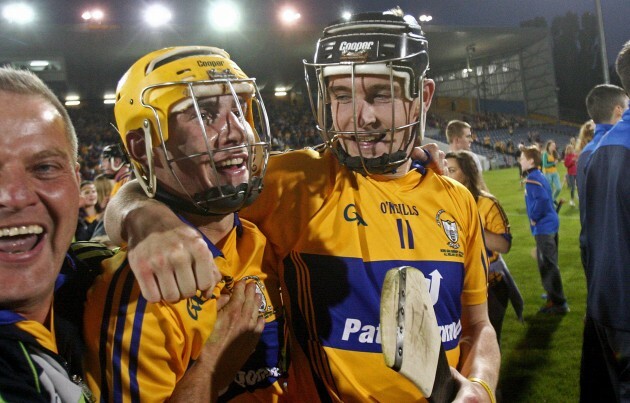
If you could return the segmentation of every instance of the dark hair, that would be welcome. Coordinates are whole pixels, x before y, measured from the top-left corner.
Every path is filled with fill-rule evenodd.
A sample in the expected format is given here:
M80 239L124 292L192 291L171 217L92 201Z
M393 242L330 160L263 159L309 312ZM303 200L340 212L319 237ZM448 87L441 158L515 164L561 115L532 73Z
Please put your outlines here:
M545 150L548 154L552 154L553 158L556 160L558 159L559 155L557 149L557 143L552 139L551 139L547 141L545 146ZM556 151L555 149L552 153L549 149L549 148L551 144L556 144Z
M128 163L128 160L125 154L123 147L120 143L115 143L108 145L104 146L101 154L101 158L118 158L124 163Z
M596 124L605 123L615 123L617 122L612 122L614 110L616 106L620 106L625 109L628 99L624 89L615 85L607 84L601 84L594 87L588 94L586 98L586 105L588 113L591 118Z
M462 183L471 193L476 201L480 195L497 200L489 192L482 175L478 168L472 153L466 150L460 150L453 152L448 152L445 156L446 159L452 158L456 160L466 179L466 183Z
M624 88L627 92L630 92L630 40L623 45L623 46L617 57L616 62L616 71L619 77Z
M90 185L94 185L94 182L90 180L86 180L82 181L80 185L80 189L81 189L85 186Z
M530 146L528 147L523 147L521 150L526 159L532 159L534 163L535 166L538 167L542 165L541 153L537 146Z
M82 191L85 186L92 185L96 188L96 184L91 180L83 180L80 185L80 190ZM95 209L97 213L101 213L103 211L102 210L99 204L98 198L97 196L97 201L95 207ZM85 209L81 208L79 213L80 217L81 218L85 218L86 214Z

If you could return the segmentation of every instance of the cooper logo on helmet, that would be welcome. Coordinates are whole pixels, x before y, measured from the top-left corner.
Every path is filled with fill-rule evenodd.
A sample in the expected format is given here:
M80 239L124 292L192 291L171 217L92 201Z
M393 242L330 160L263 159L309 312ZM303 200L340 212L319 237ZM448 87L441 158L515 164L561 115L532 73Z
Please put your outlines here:
M208 66L214 67L223 66L225 62L221 61L206 61L198 60L197 63L199 67L203 67Z
M370 50L374 44L374 42L373 41L367 42L347 42L343 41L345 42L341 42L339 50L342 52L350 52L350 51L354 52Z

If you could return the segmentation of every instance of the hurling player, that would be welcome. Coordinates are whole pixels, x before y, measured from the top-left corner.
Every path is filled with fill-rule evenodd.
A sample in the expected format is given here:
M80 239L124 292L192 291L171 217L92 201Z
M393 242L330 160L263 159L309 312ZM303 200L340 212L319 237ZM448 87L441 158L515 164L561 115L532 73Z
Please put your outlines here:
M272 400L283 391L278 384L282 326L278 321L280 302L277 276L271 269L277 265L266 261L266 239L254 224L239 218L236 211L253 201L260 192L262 176L266 168L269 146L268 125L254 80L248 78L224 50L208 47L173 47L152 52L135 62L119 82L115 110L117 126L139 181L148 195L166 204L178 217L180 223L198 235L199 242L188 247L205 249L211 257L205 262L197 262L194 273L184 273L172 281L183 282L188 274L207 287L216 285L210 297L199 292L177 302L149 302L141 294L139 285L128 266L132 253L123 252L105 262L105 274L95 280L86 302L84 334L88 346L87 363L88 382L100 401L214 401L219 393L221 400ZM232 295L225 307L223 294ZM180 300L178 294L168 301Z

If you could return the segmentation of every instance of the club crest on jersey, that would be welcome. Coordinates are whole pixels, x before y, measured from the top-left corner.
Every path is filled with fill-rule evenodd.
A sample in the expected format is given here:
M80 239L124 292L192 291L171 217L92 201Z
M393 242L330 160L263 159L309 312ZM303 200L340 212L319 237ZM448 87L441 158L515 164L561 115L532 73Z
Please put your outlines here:
M439 210L436 216L436 223L444 232L449 241L448 246L457 250L460 246L458 242L459 238L458 227L457 223L453 217L448 213L444 210Z
M275 313L273 307L269 303L264 292L265 286L258 276L246 276L241 279L244 280L250 280L254 282L256 286L256 293L261 296L261 303L259 307L259 316L264 317L262 318L267 318Z

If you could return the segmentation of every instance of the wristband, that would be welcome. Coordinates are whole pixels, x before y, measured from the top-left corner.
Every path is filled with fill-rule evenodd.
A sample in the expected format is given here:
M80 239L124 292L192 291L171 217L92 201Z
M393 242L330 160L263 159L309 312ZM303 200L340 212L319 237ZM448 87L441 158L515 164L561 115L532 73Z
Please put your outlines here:
M432 158L430 153L424 149L421 150L425 153L425 154L427 158L424 162L421 162L420 164L425 167L431 163L432 162Z
M467 379L470 380L468 381L481 385L485 390L490 398L491 403L496 403L496 401L495 396L490 387L485 381L479 378L472 377Z
M427 157L426 161L412 160L411 169L415 169L423 175L427 174L426 173L426 168L432 161L431 154L427 151L423 149L421 149L425 154Z

